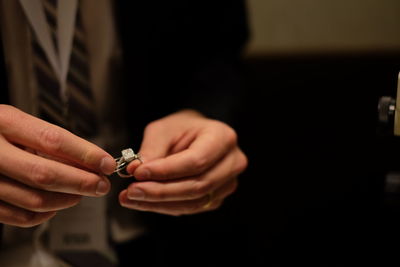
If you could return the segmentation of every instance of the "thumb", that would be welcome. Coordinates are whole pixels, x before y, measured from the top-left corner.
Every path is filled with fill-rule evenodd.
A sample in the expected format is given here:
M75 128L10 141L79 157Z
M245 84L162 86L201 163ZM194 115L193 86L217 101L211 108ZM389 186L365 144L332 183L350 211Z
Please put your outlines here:
M159 125L155 124L149 124L146 128L144 132L144 137L140 149L139 153L141 157L142 162L145 164L150 161L161 158L165 157L167 155L171 145L172 136L168 132L164 130ZM127 170L128 173L133 174L137 168L141 165L139 161L134 161L128 165Z

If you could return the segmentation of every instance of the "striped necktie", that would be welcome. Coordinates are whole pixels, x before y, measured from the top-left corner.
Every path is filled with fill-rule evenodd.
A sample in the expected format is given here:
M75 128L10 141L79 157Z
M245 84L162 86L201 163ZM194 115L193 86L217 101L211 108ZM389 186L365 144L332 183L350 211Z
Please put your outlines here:
M37 90L38 112L40 117L50 122L65 128L78 135L84 138L90 138L95 136L97 132L97 120L95 114L95 99L90 84L89 61L88 63L89 55L86 46L85 33L78 4L78 9L76 15L74 33L69 68L66 83L67 102L61 95L61 87L60 80L51 65L44 50L43 50L34 33L32 35L33 67L36 80ZM105 267L115 266L109 259L97 251L93 250L70 250L66 251L57 251L56 254L67 263L77 267L84 267L88 266ZM46 18L56 52L58 52L57 31L57 0L42 0L43 5Z
M78 135L87 138L93 137L97 131L97 120L95 114L95 103L93 93L90 86L90 79L88 63L89 56L86 48L85 35L80 13L79 8L76 17L75 27L69 69L66 84L66 101L61 96L61 85L57 76L51 66L42 48L33 34L32 38L33 52L33 64L37 83L38 101L38 109L40 117L52 123L56 124L73 132ZM56 51L58 50L57 35L57 0L42 0L46 17Z

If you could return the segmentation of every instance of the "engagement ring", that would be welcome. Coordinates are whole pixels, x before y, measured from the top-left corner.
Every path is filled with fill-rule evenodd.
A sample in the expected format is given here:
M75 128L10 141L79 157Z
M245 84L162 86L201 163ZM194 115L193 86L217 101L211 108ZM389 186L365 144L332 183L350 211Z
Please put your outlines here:
M115 160L117 164L115 171L114 169L114 174L115 172L121 177L131 177L134 176L128 173L127 174L126 168L130 162L135 161L133 160L138 160L142 163L143 163L139 154L135 154L133 150L134 149L129 148L121 151L122 156L117 158L115 158Z

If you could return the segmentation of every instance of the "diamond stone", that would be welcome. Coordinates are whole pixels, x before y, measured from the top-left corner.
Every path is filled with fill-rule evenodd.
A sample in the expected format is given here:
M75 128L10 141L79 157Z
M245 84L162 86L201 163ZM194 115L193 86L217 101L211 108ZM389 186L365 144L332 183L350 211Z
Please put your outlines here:
M128 149L126 149L122 150L122 157L123 157L125 162L129 162L133 160L137 157L133 150L130 148Z

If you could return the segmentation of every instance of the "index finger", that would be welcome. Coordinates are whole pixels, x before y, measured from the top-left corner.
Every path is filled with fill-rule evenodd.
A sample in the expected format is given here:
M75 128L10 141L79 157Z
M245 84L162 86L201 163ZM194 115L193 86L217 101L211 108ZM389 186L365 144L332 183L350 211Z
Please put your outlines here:
M202 173L213 166L231 149L233 143L226 140L221 141L219 138L215 138L213 134L209 133L198 136L196 140L186 149L182 151L163 158L156 159L148 162L144 161L144 163L137 167L134 173L135 177L140 180L165 180L174 179L197 175Z
M81 166L96 172L100 172L106 174L110 174L114 171L116 163L114 159L109 154L99 147L81 138L62 128L30 115L12 107L2 111L0 118L0 131L7 140L45 153L54 156L74 162Z

